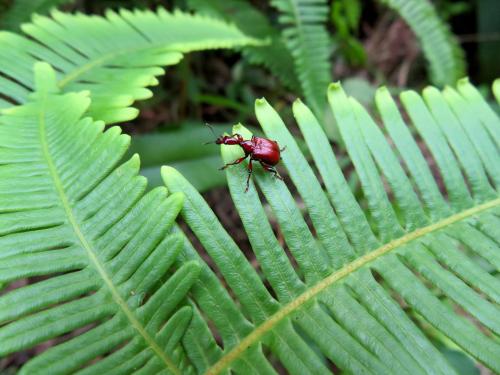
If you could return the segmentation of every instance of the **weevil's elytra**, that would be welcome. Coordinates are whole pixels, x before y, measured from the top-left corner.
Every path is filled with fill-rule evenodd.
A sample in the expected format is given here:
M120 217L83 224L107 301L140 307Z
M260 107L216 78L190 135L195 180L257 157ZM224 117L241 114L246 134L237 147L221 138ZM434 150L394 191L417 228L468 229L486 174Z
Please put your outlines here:
M275 168L281 159L281 153L286 147L280 148L277 142L269 139L254 136L249 140L244 140L240 134L236 133L230 136L219 136L215 141L216 144L233 145L239 145L245 153L245 156L223 166L221 171L229 166L239 164L249 157L250 157L248 167L248 175L245 192L248 191L250 178L253 170L252 161L258 161L266 171L273 173L276 178L283 180Z

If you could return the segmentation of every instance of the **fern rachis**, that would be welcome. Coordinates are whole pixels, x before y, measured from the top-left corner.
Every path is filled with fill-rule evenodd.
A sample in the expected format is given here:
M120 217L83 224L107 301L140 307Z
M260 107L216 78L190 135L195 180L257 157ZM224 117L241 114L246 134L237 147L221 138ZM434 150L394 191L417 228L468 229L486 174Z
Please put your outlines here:
M26 101L33 86L31 67L37 61L46 61L58 70L58 87L66 92L89 90L93 97L88 114L107 123L113 123L128 120L137 116L138 110L129 107L136 100L143 100L152 96L152 92L144 87L158 84L157 76L163 74L162 66L176 64L188 52L202 49L235 47L242 45L255 45L260 43L245 36L233 26L211 18L179 12L170 13L159 7L156 12L119 10L121 12L107 11L105 17L71 14L53 11L49 17L35 15L31 23L23 24L24 36L4 31L0 32L0 94L0 108L6 108Z
M169 230L182 203L182 194L166 198L164 189L156 189L145 195L145 179L137 175L139 161L137 156L120 166L115 167L126 149L130 137L122 135L117 127L103 133L104 123L81 117L91 103L84 93L58 95L54 71L44 63L36 67L38 89L31 103L4 111L0 119L0 172L2 176L0 208L0 282L6 283L30 276L45 276L41 281L7 292L0 297L0 355L23 349L90 324L91 330L49 349L23 367L23 373L66 373L80 370L93 373L121 369L126 372L141 363L148 368L165 369L174 373L182 373L179 357L173 353L192 316L191 307L183 306L173 310L181 301L199 272L198 264L191 262L166 276L181 248L181 238L169 235ZM131 363L122 362L122 353L128 353ZM166 277L166 282L158 284L160 276Z
M230 335L222 338L232 343L214 365L203 368L209 373L219 373L229 367L245 373L254 371L251 366L264 352L263 347L271 351L292 374L307 371L328 371L302 346L301 339L293 334L294 330L303 334L316 345L324 356L343 369L356 373L371 371L378 373L454 373L453 369L390 295L395 292L408 304L410 310L422 317L456 345L493 369L498 369L500 349L493 336L500 328L498 317L498 280L475 263L472 253L498 268L498 232L493 227L500 202L494 182L498 175L496 164L475 163L481 159L471 140L467 149L468 162L463 157L456 159L450 148L475 136L481 136L485 123L474 123L480 130L468 133L458 122L454 134L447 130L443 115L446 109L451 110L454 121L465 121L454 111L464 111L472 116L470 104L454 107L452 95L444 103L423 93L428 106L414 92L403 95L404 104L425 140L431 128L420 122L432 120L449 144L438 144L448 150L435 158L443 173L460 165L465 169L467 178L474 178L479 182L472 192L459 191L460 183L451 175L444 182L455 198L447 202L441 194L423 157L386 90L382 89L377 93L378 108L401 156L414 179L410 181L381 132L359 104L345 96L338 85L332 85L329 94L346 145L361 180L377 230L373 232L344 179L321 128L310 111L300 101L294 105L294 113L325 184L325 193L279 117L264 100L256 103L257 116L267 136L287 146L282 160L305 203L316 233L312 235L299 212L294 199L283 184L257 171L255 179L279 224L287 246L298 264L297 269L290 263L268 222L253 184L248 193L244 193L245 169L235 167L227 171L229 188L263 273L278 297L272 298L257 282L238 249L197 194L177 172L169 168L162 170L169 191L185 191L187 199L181 212L185 220L200 240L255 327L235 344ZM422 280L439 289L441 293L481 322L481 331L438 299ZM381 180L381 173L386 178L401 212L396 216ZM224 161L231 161L240 155L237 150L226 147L222 151ZM458 86L461 97L475 89L462 80ZM488 151L483 160L499 159L498 153ZM489 146L495 133L487 133L486 150L495 150ZM249 137L244 128L236 127L233 131ZM373 272L384 279L384 287L374 278ZM463 253L457 241L468 246L468 251Z

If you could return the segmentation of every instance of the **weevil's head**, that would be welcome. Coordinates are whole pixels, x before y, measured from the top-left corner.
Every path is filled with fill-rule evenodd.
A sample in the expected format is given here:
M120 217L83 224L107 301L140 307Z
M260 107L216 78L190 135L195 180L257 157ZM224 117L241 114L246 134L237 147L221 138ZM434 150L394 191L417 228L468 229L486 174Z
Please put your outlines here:
M239 144L243 141L243 137L238 134L234 134L230 136L224 135L219 136L215 141L215 143L219 145L221 144L230 145L234 145Z
M236 133L232 135L221 135L214 140L216 141L211 142L207 142L204 144L209 144L214 143L218 145L224 144L227 145L234 145L239 144L243 141L243 137ZM216 136L213 128L210 124L206 123L206 125L210 130L214 136Z

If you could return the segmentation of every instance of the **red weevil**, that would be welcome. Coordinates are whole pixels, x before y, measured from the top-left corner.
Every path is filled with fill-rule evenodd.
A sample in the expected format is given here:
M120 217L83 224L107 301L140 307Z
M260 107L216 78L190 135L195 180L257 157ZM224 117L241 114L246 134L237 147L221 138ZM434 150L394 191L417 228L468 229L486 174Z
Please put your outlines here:
M285 150L286 147L280 148L277 142L269 139L253 136L248 140L244 140L240 134L235 133L235 134L229 136L223 135L219 136L215 141L216 144L233 145L239 145L246 155L232 162L227 164L220 168L220 170L226 169L229 166L238 164L242 162L247 158L250 157L248 165L248 174L245 192L247 192L249 188L249 181L253 170L252 161L258 161L266 171L273 173L276 178L283 180L275 168L281 159L281 152Z

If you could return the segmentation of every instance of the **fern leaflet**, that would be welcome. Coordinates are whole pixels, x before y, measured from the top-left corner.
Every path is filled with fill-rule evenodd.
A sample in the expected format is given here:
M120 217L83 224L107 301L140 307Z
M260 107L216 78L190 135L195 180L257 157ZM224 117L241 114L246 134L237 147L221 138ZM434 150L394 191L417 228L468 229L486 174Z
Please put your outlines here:
M137 116L138 110L129 106L135 101L152 97L152 92L144 87L159 83L156 77L165 73L161 66L176 64L185 52L215 48L229 48L258 42L245 36L235 27L214 19L180 12L170 13L159 7L158 12L122 10L118 13L107 11L105 17L91 16L80 14L67 14L56 11L52 12L50 17L34 16L32 23L21 26L27 37L7 32L0 32L0 108L5 108L17 103L24 103L34 87L31 68L36 61L46 61L57 69L58 87L65 92L90 91L93 99L87 114L108 123L112 123L129 120Z
M121 134L116 126L103 133L104 123L82 117L91 102L84 93L57 94L55 72L45 63L38 63L35 69L37 90L28 104L4 110L0 120L0 283L7 283L27 277L43 277L40 281L4 293L0 298L0 356L27 348L80 328L89 327L85 332L49 349L26 364L20 373L59 374L79 371L83 373L129 373L140 366L149 370L180 374L188 370L183 361L185 354L178 344L193 315L191 307L180 304L199 272L199 265L190 261L173 272L171 267L181 249L182 237L168 234L182 203L182 194L171 195L168 199L164 188L158 188L144 195L146 180L138 175L139 161L137 156L117 167L129 143L129 137Z
M225 291L210 295L200 279L193 287L193 297L222 338L224 349L215 362L202 362L191 356L199 372L217 374L229 369L244 373L274 373L269 361L277 359L290 373L329 373L325 360L350 373L424 374L429 373L449 374L455 371L425 334L424 325L429 324L449 341L494 371L500 371L500 346L495 338L500 331L500 283L490 270L500 270L498 219L499 212L500 160L497 143L500 121L472 85L462 79L456 89L425 89L422 97L411 91L401 94L404 107L431 153L443 178L447 198L442 194L423 156L388 91L383 87L377 92L376 103L394 147L386 139L382 131L359 103L346 95L339 84L330 85L328 97L348 152L362 186L369 212L363 210L348 186L322 128L311 111L299 101L294 104L293 111L324 184L324 189L280 117L264 99L256 101L257 117L266 135L288 148L282 155L285 167L304 203L313 228L309 227L294 198L284 183L258 170L248 193L244 192L247 172L242 165L227 169L228 185L263 276L270 286L270 291L195 189L173 168L165 167L161 173L170 192L185 192L186 198L181 214L204 247L242 309L242 313L230 319L225 311L236 311L236 305ZM257 185L269 205L284 242L277 239L257 191ZM233 161L242 154L237 146L222 146L223 162ZM218 278L206 268L201 277L216 286ZM232 129L247 138L252 134L240 125ZM461 308L478 323L474 324L458 312ZM186 348L193 344L192 333L183 341ZM198 259L192 253L184 252L184 259ZM284 249L289 251L294 260L290 261ZM484 113L478 117L479 106Z

